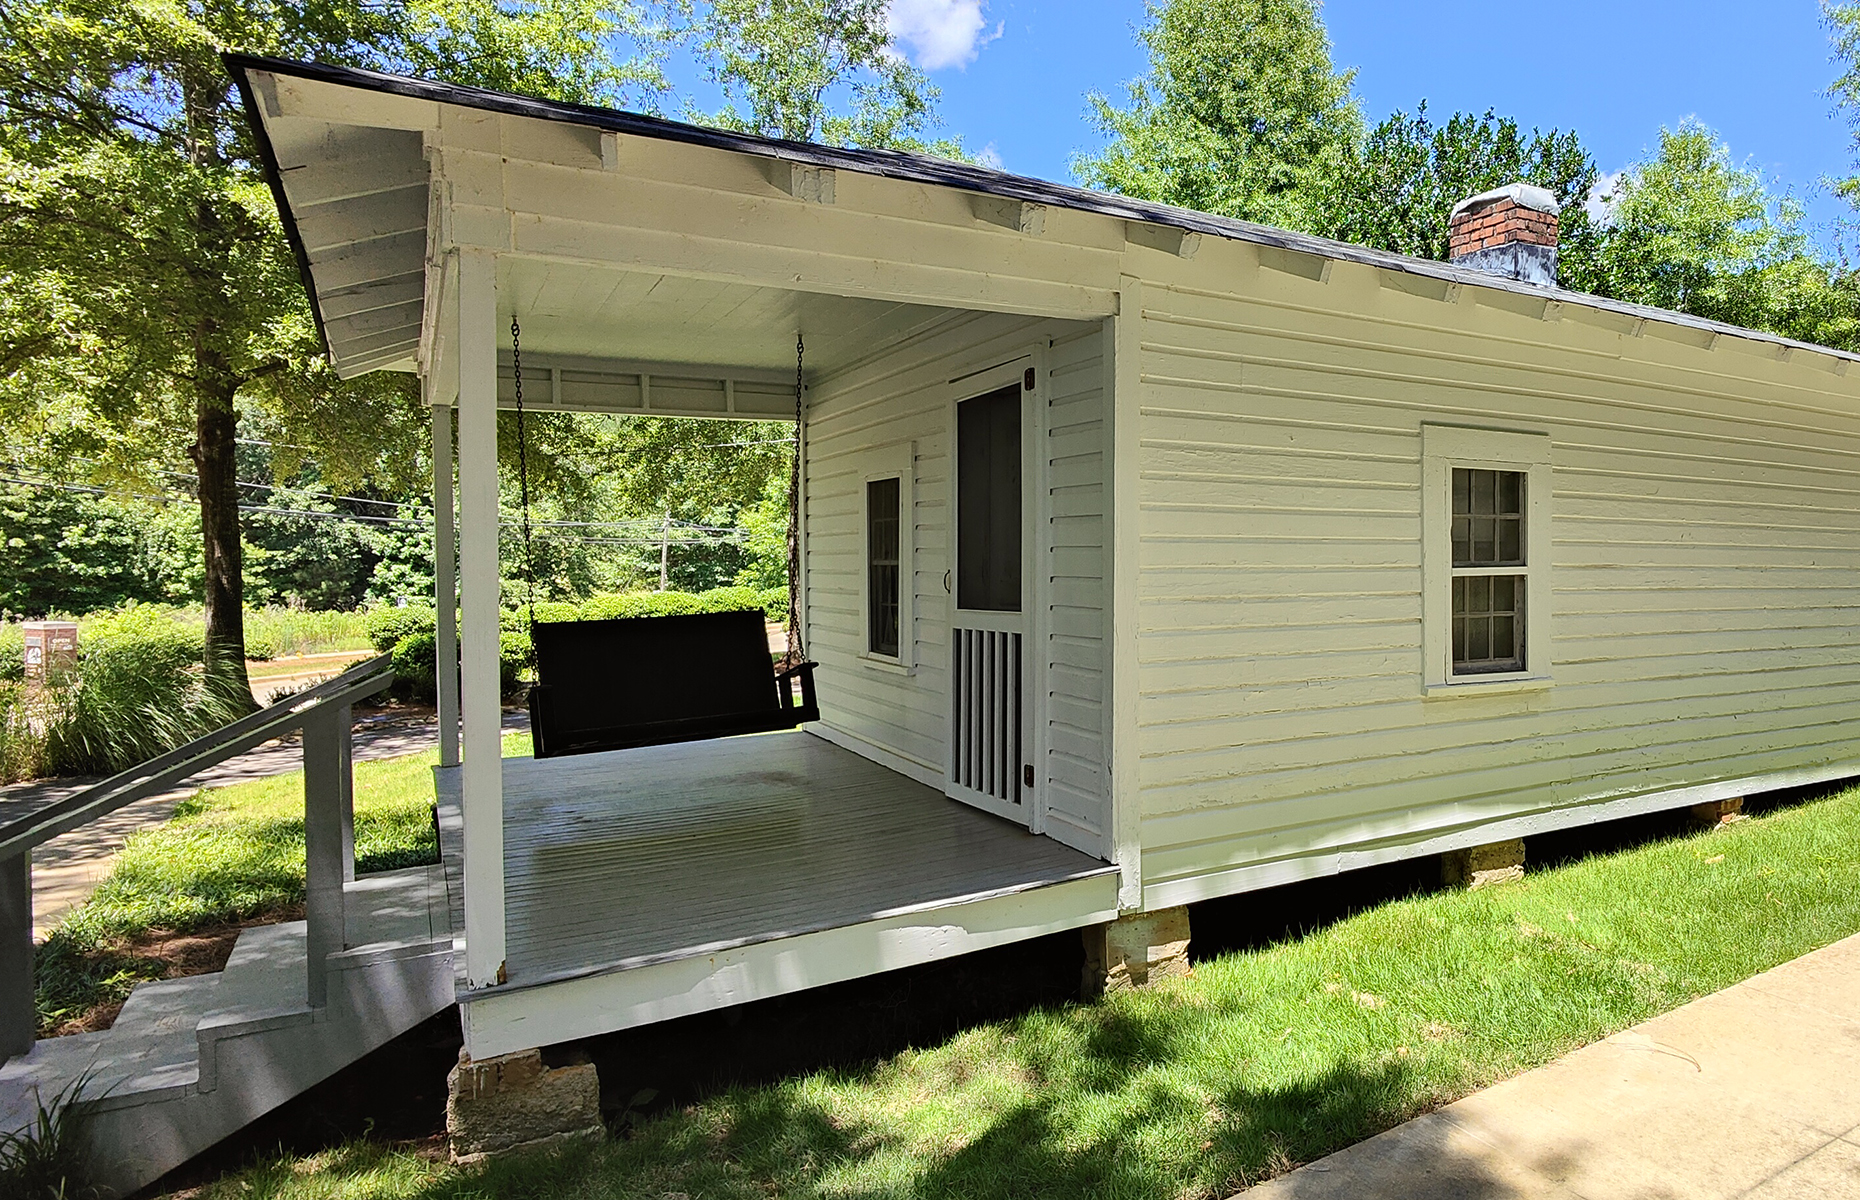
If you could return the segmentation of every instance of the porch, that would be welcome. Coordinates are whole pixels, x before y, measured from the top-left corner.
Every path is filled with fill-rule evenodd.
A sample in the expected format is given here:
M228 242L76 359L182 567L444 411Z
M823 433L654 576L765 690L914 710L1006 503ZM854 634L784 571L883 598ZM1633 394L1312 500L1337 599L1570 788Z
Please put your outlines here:
M795 732L542 760L514 758L503 761L505 953L501 983L473 990L459 979L469 1053L482 1058L753 1000L1115 919L1117 868L968 805L811 734ZM457 949L464 949L460 768L440 768L441 842Z

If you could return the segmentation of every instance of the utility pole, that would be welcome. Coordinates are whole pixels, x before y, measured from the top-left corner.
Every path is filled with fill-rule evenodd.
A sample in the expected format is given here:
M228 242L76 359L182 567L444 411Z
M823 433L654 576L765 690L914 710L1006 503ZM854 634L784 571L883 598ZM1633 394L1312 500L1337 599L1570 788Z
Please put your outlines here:
M659 591L664 592L669 590L669 533L671 525L671 518L668 510L665 514L662 528Z

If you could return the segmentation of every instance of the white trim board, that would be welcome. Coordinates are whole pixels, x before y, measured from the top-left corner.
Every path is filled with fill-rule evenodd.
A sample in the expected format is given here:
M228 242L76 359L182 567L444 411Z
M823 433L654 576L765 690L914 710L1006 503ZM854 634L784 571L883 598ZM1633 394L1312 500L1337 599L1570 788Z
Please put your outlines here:
M755 944L713 954L512 992L460 997L466 1049L473 1059L488 1058L741 1004L1114 920L1117 914L1115 874L1109 873L936 909Z
M1846 761L1738 780L1717 782L1539 812L1462 828L1418 840L1349 846L1199 873L1144 886L1144 908L1148 909L1188 904L1440 853L1733 798L1834 781L1860 775L1860 762Z

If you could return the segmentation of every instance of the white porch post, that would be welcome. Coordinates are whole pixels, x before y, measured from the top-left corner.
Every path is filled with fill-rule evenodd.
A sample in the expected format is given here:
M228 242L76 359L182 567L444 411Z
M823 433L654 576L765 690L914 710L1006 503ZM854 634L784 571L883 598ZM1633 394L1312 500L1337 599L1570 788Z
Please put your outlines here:
M458 461L461 539L462 660L464 888L468 983L476 989L500 982L506 957L501 744L500 733L498 499L495 258L487 252L461 251L458 258Z
M436 677L440 765L446 767L459 765L459 692L457 634L456 534L454 524L453 455L450 396L441 404L437 396L431 406L432 426L433 487L435 518Z

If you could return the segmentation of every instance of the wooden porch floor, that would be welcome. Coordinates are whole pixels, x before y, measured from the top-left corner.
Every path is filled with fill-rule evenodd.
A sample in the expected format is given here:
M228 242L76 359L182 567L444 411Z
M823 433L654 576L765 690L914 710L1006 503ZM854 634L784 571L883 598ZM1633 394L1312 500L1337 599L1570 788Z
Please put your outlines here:
M645 967L748 945L1110 873L1115 867L942 796L939 792L811 735L794 732L546 760L504 760L508 988L523 988L597 973ZM456 771L440 771L442 845L456 932L462 930Z

